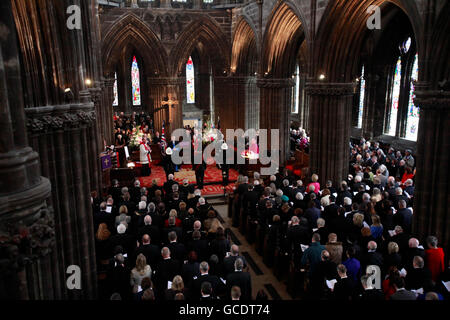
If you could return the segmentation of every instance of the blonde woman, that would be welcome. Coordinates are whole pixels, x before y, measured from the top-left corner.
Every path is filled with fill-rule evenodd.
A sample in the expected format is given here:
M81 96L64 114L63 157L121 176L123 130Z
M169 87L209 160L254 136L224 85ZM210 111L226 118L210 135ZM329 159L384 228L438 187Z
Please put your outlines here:
M399 253L399 248L398 243L390 241L387 246L388 252L384 260L384 265L388 270L389 268L390 267L395 267L399 270L403 269L402 268L401 257Z
M147 263L146 258L143 254L139 254L136 260L136 264L135 268L132 269L130 283L132 287L133 285L133 293L137 293L138 292L138 288L141 284L143 278L147 278L145 277L151 278L152 271L150 266Z
M182 293L186 299L188 295L188 291L186 287L185 289L183 278L179 275L176 275L173 279L171 286L171 288L166 290L165 295L166 296L166 300L175 300L175 296L180 293Z
M314 190L313 191L317 194L319 194L320 188L320 183L318 183L318 180L319 178L317 174L313 174L311 177L311 182L307 187L308 192L311 189L310 186L314 186Z

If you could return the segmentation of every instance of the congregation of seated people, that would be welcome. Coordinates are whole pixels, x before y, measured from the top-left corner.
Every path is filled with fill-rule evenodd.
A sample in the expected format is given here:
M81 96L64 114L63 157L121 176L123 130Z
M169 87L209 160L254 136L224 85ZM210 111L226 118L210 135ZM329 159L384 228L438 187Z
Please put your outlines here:
M149 188L141 187L138 179L133 186L120 186L118 180L114 181L106 198L92 197L94 227L97 231L95 235L100 294L103 299L140 300L188 300L195 301L215 299L230 300L252 300L251 280L244 257L240 255L238 245L231 244L227 231L218 218L218 211L201 196L201 191L183 183L179 184L173 180L173 175L169 175L169 181L159 188L156 184ZM263 295L257 297L265 299Z
M278 274L294 274L287 281L288 287L292 281L293 294L309 299L364 300L440 300L449 298L448 292L443 283L450 280L450 274L447 263L448 258L435 235L418 235L412 233L414 185L414 160L409 149L403 156L391 148L387 157L377 144L364 143L362 147L352 146L351 151L353 155L348 178L335 187L330 180L323 187L319 183L319 178L315 173L308 179L299 179L286 169L263 180L256 172L252 179L243 176L239 177L233 204L233 226L246 233L249 241L255 243L255 248L260 251L265 263ZM376 284L371 270L367 271L367 266L378 266L380 283ZM365 160L361 153L366 153ZM387 160L391 154L394 158Z
M398 166L404 161L413 173L414 160L410 152L388 165L382 150L365 143L362 147L352 147L351 174L336 187L330 180L321 186L317 174L303 180L282 167L276 175L262 177L256 171L251 178L240 174L229 203L232 209L232 226L238 228L257 249L266 265L273 268L274 274L293 274L294 295L298 293L307 299L356 300L441 300L450 298L443 282L450 280L447 255L434 234L416 235L412 230L414 179L411 175L402 181L408 170L402 172ZM109 299L166 300L188 300L197 301L214 299L233 300L267 299L263 290L252 296L252 282L245 259L239 252L239 247L233 244L214 207L201 195L201 191L185 184L179 186L171 174L164 186L141 187L138 179L133 186L121 186L115 180L105 199L92 198L96 236L96 250L103 296ZM368 272L367 266L378 268L378 284ZM363 152L368 153L362 162Z

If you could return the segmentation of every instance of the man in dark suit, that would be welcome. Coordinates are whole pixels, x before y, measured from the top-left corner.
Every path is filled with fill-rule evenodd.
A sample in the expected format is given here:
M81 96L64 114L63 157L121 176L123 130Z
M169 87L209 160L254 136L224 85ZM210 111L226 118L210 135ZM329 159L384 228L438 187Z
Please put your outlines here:
M202 301L209 301L216 300L216 298L213 294L213 289L211 283L207 281L206 281L202 283L200 290L201 290L200 293L201 295L199 300Z
M199 259L199 261L205 261L209 259L210 255L210 250L208 241L204 238L202 239L201 233L199 230L195 230L192 234L192 239L188 244L188 251L195 251Z
M372 283L370 283L370 275L363 275L361 278L362 291L358 297L357 296L357 300L362 301L384 301L385 299L384 295L381 289L377 289L372 286Z
M225 288L225 286L221 280L217 276L208 274L209 270L209 264L204 261L200 263L200 276L192 280L191 286L191 290L194 300L199 300L201 292L202 284L205 282L209 282L211 285L213 294L218 295L222 294Z
M390 296L390 300L395 300L402 301L409 300L417 300L416 294L413 292L405 289L405 282L403 278L398 276L393 279L394 286L396 290L396 292Z
M311 229L315 228L317 224L317 220L320 216L321 211L320 210L315 204L315 202L311 200L308 204L308 209L306 210L304 215L307 220L308 220L309 228Z
M171 231L168 235L168 238L170 242L167 246L170 250L171 254L172 257L180 262L180 267L182 266L181 265L184 261L186 257L186 250L184 244L177 242L177 235L175 231Z
M203 161L201 164L196 164L195 167L195 172L197 188L199 189L203 189L204 181L204 177L205 173L206 165Z
M402 226L403 229L405 233L409 234L411 231L411 227L413 214L411 210L408 208L406 208L406 201L401 199L398 203L398 210L394 217L394 222L398 225Z
M112 247L115 247L119 245L123 247L124 253L131 255L134 253L136 246L136 242L133 236L130 235L126 233L127 229L125 225L121 223L117 227L117 234L115 235L110 237L111 241Z
M158 296L163 298L165 290L168 288L168 281L172 281L175 276L180 274L181 270L179 261L171 258L171 253L169 248L164 247L161 251L162 258L158 264L154 272L153 279L155 284L157 297Z
M138 237L141 239L145 234L149 235L150 238L153 244L158 246L161 245L161 241L159 228L156 226L152 225L153 220L152 219L150 215L146 215L144 218L144 226L139 229L138 233Z
M254 186L250 184L249 186L248 184L248 190L243 195L243 209L246 216L247 214L251 217L254 218L256 217L256 211L258 200L259 200L258 195L254 190Z
M339 207L335 202L335 197L332 195L331 194L329 198L330 200L330 204L324 208L324 212L323 212L321 217L326 220L326 225L330 225L331 221L335 220L336 219L338 215L337 210L338 212Z
M168 241L167 242L169 233L173 231L175 232L178 239L182 239L183 234L182 229L181 227L177 227L176 224L176 217L174 216L168 218L168 227L166 228L164 228L164 230L163 234L165 235L163 239L163 243L167 243L166 244L170 242L170 240Z
M413 258L413 268L407 272L405 279L405 287L409 290L413 289L418 290L416 289L425 288L426 284L430 282L432 278L431 271L427 268L424 267L424 259L418 255Z
M425 251L423 247L419 247L419 243L418 239L414 238L410 238L408 242L408 248L406 251L406 253L402 254L403 261L401 262L404 264L405 268L408 272L413 269L413 263L414 257L418 256L422 258L423 259L425 259Z
M168 178L166 182L164 183L163 188L164 192L166 197L172 193L173 191L173 187L171 187L175 184L179 185L178 184L177 182L172 179L174 179L174 175L171 173L169 175L168 173Z
M229 274L235 271L235 261L239 258L242 260L244 269L247 266L246 261L244 257L239 255L239 248L237 245L233 244L230 251L230 255L224 258L223 263L224 276L226 277Z
M94 230L97 230L99 225L102 223L105 223L110 231L114 230L115 221L115 217L111 210L109 210L108 211L106 202L102 202L100 205L100 211L94 213Z
M125 259L123 255L119 253L115 255L114 260L114 266L108 272L107 278L109 283L110 293L119 293L122 299L123 300L127 300L131 299L130 273L129 269L125 264Z
M159 247L157 245L151 244L151 238L148 234L144 234L142 237L142 245L141 245L135 250L134 259L131 261L136 261L137 256L142 253L146 258L147 263L151 266L152 270L155 270L161 256Z
M241 299L248 301L252 299L252 293L251 278L249 273L242 271L244 264L242 258L236 258L234 265L234 272L230 273L226 278L226 285L227 289L226 291L228 295L231 291L232 286L238 286L241 290Z
M336 300L341 300L348 301L353 299L355 290L355 285L352 280L346 275L347 269L343 264L339 264L337 268L338 276L339 276L334 286L333 290L333 298Z
M369 242L367 246L368 251L364 254L362 255L361 268L362 272L365 273L366 267L370 265L376 265L380 267L382 270L383 266L383 257L380 253L376 251L377 249L377 243L374 241L369 241Z

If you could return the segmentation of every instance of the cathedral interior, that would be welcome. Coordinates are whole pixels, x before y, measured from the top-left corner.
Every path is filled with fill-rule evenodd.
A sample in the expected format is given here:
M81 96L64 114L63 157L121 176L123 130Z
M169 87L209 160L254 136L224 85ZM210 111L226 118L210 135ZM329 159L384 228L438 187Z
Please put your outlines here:
M115 145L114 114L151 114L155 132L164 130L168 141L173 130L207 118L220 123L221 129L279 129L279 162L295 161L290 144L291 128L303 128L310 138L307 165L308 172L317 174L322 186L329 180L336 186L348 178L350 157L349 143L363 139L401 150L410 150L416 159L412 230L422 243L428 235L435 235L448 255L450 247L450 67L450 2L437 0L17 0L1 0L0 8L0 298L22 300L92 300L100 298L100 263L97 259L92 194L105 195L112 182L102 169L100 157L106 146ZM225 224L234 230L234 237L253 262L252 275L265 274L252 284L266 290L271 298L290 299L288 281L263 263L263 258L246 237L245 229L233 226L228 212L233 205L225 196L216 204ZM67 282L69 265L81 268L81 289L71 289ZM192 73L187 73L187 64L193 65ZM186 85L187 80L193 81L192 88ZM309 184L310 174L303 182ZM138 92L136 97L136 71Z

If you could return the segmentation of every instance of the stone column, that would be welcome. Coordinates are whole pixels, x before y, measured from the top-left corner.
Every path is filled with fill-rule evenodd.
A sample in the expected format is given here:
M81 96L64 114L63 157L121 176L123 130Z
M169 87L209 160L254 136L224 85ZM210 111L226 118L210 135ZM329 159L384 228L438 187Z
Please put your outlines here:
M450 157L450 91L428 90L428 85L423 83L417 83L414 102L420 109L420 117L417 147L415 186L414 200L413 231L422 236L431 235L437 236L440 242L440 246L446 247L450 246L450 231L449 227L450 215L449 187L450 175L449 163Z
M274 79L266 78L261 78L256 81L257 86L260 88L260 129L268 129L268 146L271 146L270 129L279 129L279 136L280 166L289 158L289 121L290 111L291 89L295 84L295 81L291 78Z
M114 91L114 87L115 79L113 74L113 77L108 77L103 79L103 89L104 87L103 96L103 109L105 110L105 114L106 118L103 119L105 132L103 134L103 138L106 142L106 145L114 144L114 137L113 130L114 126L113 119L113 111ZM103 143L103 139L101 142Z
M306 85L306 91L309 97L309 131L311 140L310 143L310 164L311 172L318 174L321 185L328 180L332 180L335 185L339 184L348 173L349 159L349 143L351 126L352 100L356 86L354 83L334 83L308 82Z
M377 74L367 74L365 77L365 102L363 114L362 129L362 136L368 139L372 139L374 136L374 130L375 122L377 118L377 107L376 103L378 90L377 90L380 78ZM384 108L382 112L384 115Z
M39 158L38 154L29 147L26 132L26 127L19 57L16 44L17 38L10 1L0 1L0 122L2 133L0 140L0 299L51 299L59 296L53 292L53 287L59 288L58 277L60 272L52 272L51 261L54 254L54 224L52 208L47 206L46 199L50 196L51 186L49 180L41 176Z
M245 104L245 115L246 113L245 122L245 129L247 130L251 128L256 130L259 129L260 102L260 91L256 84L256 77L247 77L246 85Z

